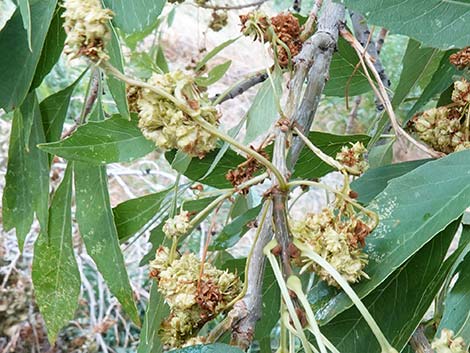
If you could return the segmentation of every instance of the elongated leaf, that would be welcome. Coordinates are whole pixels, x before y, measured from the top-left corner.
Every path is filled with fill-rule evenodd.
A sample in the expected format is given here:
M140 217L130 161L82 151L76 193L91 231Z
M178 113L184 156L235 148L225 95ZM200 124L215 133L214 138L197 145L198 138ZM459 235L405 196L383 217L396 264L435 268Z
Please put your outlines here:
M355 180L351 183L351 188L359 194L358 201L364 204L367 204L371 201L381 192L385 189L390 181L401 176L430 161L429 159L406 162L370 169L359 178Z
M136 233L156 215L159 210L161 205L171 190L167 189L157 193L147 195L134 199L129 200L119 204L113 210L114 217L119 239L120 242L124 242Z
M18 0L18 3L23 22L23 26L27 33L28 46L31 51L32 51L32 47L31 28L31 10L29 0Z
M464 338L467 344L470 344L470 262L470 253L468 253L458 267L456 273L458 273L458 278L451 290L447 295L444 304L444 311L442 319L439 325L437 336L440 332L443 328L446 328L453 331L456 337L460 336ZM461 238L470 238L470 226L465 226Z
M369 256L369 263L364 270L370 276L370 280L364 281L354 286L355 291L360 297L364 297L382 283L396 268L400 266L449 224L460 216L469 205L470 195L470 150L455 153L441 159L429 162L398 178L392 180L385 189L369 204L369 208L378 214L380 221L378 226L367 239L367 244L365 250ZM324 304L319 317L324 324L352 305L348 297L342 292L330 293L321 300Z
M83 73L77 80L67 87L60 91L48 97L41 102L40 107L41 115L47 142L53 142L59 140L63 129L63 125L67 116L68 108L73 91L83 76Z
M55 11L42 49L41 55L39 60L31 87L31 89L38 87L41 83L47 74L51 71L53 67L59 59L63 50L66 34L63 25L63 20L62 15L64 11L64 7L58 6Z
M458 70L454 66L450 64L449 60L449 56L454 52L449 50L442 58L440 62L439 66L437 70L433 75L431 80L424 90L422 94L418 100L409 112L408 111L407 118L409 119L434 97L440 94L446 90L453 81L453 76L459 74Z
M450 1L434 0L389 0L385 1L363 0L341 0L345 5L366 15L370 23L375 25L382 26L388 29L392 32L409 36L423 42L425 47L434 47L443 49L447 49L455 47L461 48L467 46L470 41L470 34L465 26L470 20L470 7L468 1L464 0L454 0Z
M337 135L316 131L314 132L310 132L308 136L309 140L313 142L314 145L330 156L335 157L344 145L350 146L350 143L362 142L365 146L370 138L366 135ZM333 170L333 168L319 159L311 150L305 147L302 151L300 155L293 174L293 178L300 178L304 179L317 178L325 175Z
M219 53L224 49L233 43L241 37L236 37L238 38L231 39L224 42L219 45L213 49L199 62L198 63L195 68L195 71L199 71L205 64Z
M129 281L122 253L119 244L118 235L109 199L106 167L90 165L85 163L76 162L74 166L75 176L76 204L77 209L76 215L80 231L88 253L92 258L107 284L111 292L120 302L124 310L137 325L140 321L133 298L133 293Z
M228 248L234 246L241 237L248 229L247 225L251 222L256 219L261 209L261 205L250 209L242 214L236 218L230 223L224 227L217 237L212 243L210 247L211 250L223 250Z
M277 108L278 100L280 99L282 91L281 84L282 86L282 74L279 70L275 70L272 75L273 83L269 79L262 83L260 88L247 114L247 118L246 133L244 143L247 144L255 140L259 136L267 132L270 127L279 117Z
M434 48L425 48L421 47L420 43L410 38L403 60L403 67L398 85L393 95L392 104L395 108L399 106L407 96L415 85L421 80L431 67L434 68L436 61L442 59L443 52Z
M207 76L203 76L199 77L196 78L195 81L197 85L203 87L207 87L213 84L222 78L229 68L232 62L233 61L229 60L222 64L216 66L208 72Z
M370 168L375 168L391 164L393 157L393 149L394 139L384 144L376 146L370 149L368 157L369 161Z
M346 93L350 96L359 95L367 92L371 90L371 87L363 70L360 66L358 70L354 73L355 68L359 62L358 56L354 49L344 39L340 38L338 41L338 51L333 56L330 66L329 79L325 86L324 94L328 96L335 96L344 97ZM347 93L346 91L346 87L348 87Z
M39 221L43 233L47 232L47 223L49 184L49 175L48 156L37 148L36 145L45 141L44 133L38 104L35 92L32 92L24 102L20 109L15 110L12 127L9 147L5 189L3 193L3 225L6 231L15 228L19 246L22 250L26 236L29 232L35 212Z
M128 162L140 157L144 156L154 150L154 143L145 139L137 125L138 119L135 115L130 121L123 118L119 115L114 115L105 121L91 122L81 126L69 137L61 141L39 145L40 149L49 153L57 155L69 160L74 160L96 164L100 164L118 162Z
M72 167L70 164L65 171L64 178L54 195L50 208L48 233L42 233L36 241L32 275L36 301L45 321L50 342L54 342L60 329L73 318L78 305L81 281L73 250L71 205L72 195Z
M147 306L143 325L140 336L140 342L136 353L161 353L163 347L158 334L162 320L168 315L169 309L167 305L165 305L164 298L158 291L156 283L152 283L150 291L150 297Z
M443 283L456 257L452 256L448 261L444 262L445 256L459 224L457 221L451 224L418 252L406 263L398 269L383 283L375 290L362 300L393 347L399 351L404 347L429 308ZM362 316L357 309L353 307L342 313L322 328L322 332L330 339L340 352L356 353L371 352L380 352L380 347L375 337Z
M192 346L180 349L172 350L169 352L174 353L217 353L221 352L228 353L243 353L243 351L235 346L231 346L226 344L218 343L206 345L200 345Z
M27 95L35 74L35 71L41 55L42 49L50 23L56 7L57 0L45 0L41 1L37 1L31 4L31 51L28 44L27 33L23 27L23 24L19 8L17 9L12 17L0 33L0 72L0 108L10 111L19 106Z
M162 10L166 2L165 0L135 0L131 1L115 0L103 0L104 4L114 12L113 23L125 33L130 34L143 31L149 27L155 25Z
M125 119L130 119L130 116L127 98L126 90L126 86L124 82L115 78L113 75L107 75L107 81L110 92L113 97L119 112ZM109 60L111 64L121 72L124 72L124 67L122 54L119 39L115 30L111 25L111 39L107 47L109 55Z

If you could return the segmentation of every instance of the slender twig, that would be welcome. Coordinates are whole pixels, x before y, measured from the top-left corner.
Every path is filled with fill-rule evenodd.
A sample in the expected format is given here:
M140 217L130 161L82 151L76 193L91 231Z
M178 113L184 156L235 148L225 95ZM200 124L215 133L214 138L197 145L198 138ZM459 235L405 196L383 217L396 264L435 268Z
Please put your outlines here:
M196 6L203 8L217 10L237 10L246 8L251 7L256 7L261 5L267 1L268 0L260 0L258 1L245 4L235 5L221 5L203 4L199 4Z
M314 33L315 29L315 24L317 20L319 12L323 2L323 0L316 0L311 11L307 20L299 37L302 42L303 42L309 38Z
M415 331L412 336L410 340L410 345L414 352L419 353L433 353L433 350L426 336L424 330L424 328L421 324Z
M234 98L246 92L246 91L260 83L264 82L268 77L266 70L262 70L244 79L239 81L234 85L228 88L224 93L218 94L211 98L214 105L217 105Z
M377 37L376 46L376 50L378 55L380 55L386 37L388 33L388 30L385 28L381 28Z

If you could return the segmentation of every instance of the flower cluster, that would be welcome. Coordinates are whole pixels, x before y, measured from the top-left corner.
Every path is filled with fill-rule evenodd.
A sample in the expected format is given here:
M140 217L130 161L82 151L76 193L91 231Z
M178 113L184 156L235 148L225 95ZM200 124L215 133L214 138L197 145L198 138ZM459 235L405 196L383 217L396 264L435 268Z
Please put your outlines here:
M209 23L209 28L216 32L220 31L222 29L227 25L228 21L228 14L226 10L216 10L212 12L211 19Z
M353 144L351 142L351 147L343 146L340 153L337 154L336 159L347 168L349 173L355 175L359 175L365 172L368 168L368 164L364 157L367 151L362 142L357 142Z
M84 55L95 61L104 60L108 58L104 51L104 47L106 43L110 38L110 33L106 23L111 19L113 14L111 10L102 8L99 0L65 0L63 5L65 10L62 16L64 19L64 28L67 34L65 45L65 53L73 57Z
M137 102L140 120L138 125L146 138L155 142L156 146L166 149L178 149L192 156L203 158L206 153L214 149L216 145L217 138L206 131L201 127L170 100L163 97L144 87L140 92ZM148 83L163 89L169 94L186 103L193 109L199 109L202 118L212 125L217 126L219 117L217 110L211 105L209 100L199 92L191 77L179 71L166 74L153 74Z
M459 69L461 70L466 68L470 68L470 47L466 47L458 52L451 55L450 54L449 60L451 64L455 66Z
M255 174L261 167L260 163L253 157L249 157L246 161L238 165L236 169L231 169L226 173L225 177L236 189L240 185L249 180L252 179ZM262 150L256 151L265 158L269 158L268 154ZM249 188L245 188L241 190L240 189L240 193L245 195L249 192Z
M453 331L444 328L441 332L440 338L435 338L431 345L431 346L435 351L437 353L467 353L466 345L462 337L458 337L454 338L454 335Z
M302 42L300 38L301 29L297 18L290 13L281 13L273 17L269 18L263 13L258 11L254 11L240 17L242 27L241 31L246 36L252 36L254 40L259 39L271 43L276 54L277 61L281 67L287 67L290 59L296 56L302 49ZM274 37L278 40L273 41Z
M368 256L361 250L365 245L365 240L367 236L371 231L371 227L362 221L346 208L339 210L338 215L330 208L324 208L322 212L318 214L307 214L304 219L290 222L290 226L293 237L307 245L332 265L348 282L353 283L358 282L362 277L369 278L363 270L367 263ZM329 285L338 286L337 282L334 279L325 269L313 262L305 256L301 255L294 259L297 265L315 272L322 280L326 281Z
M412 118L411 123L414 130L422 141L428 144L434 149L445 153L449 153L470 148L469 131L468 122L469 117L468 107L470 103L470 83L464 79L454 82L454 89L452 93L453 106L449 107L444 106L430 109L417 114Z
M163 227L163 231L167 237L171 238L175 237L179 237L185 235L189 231L191 226L189 221L190 217L190 213L187 211L182 211L181 213L172 218L168 219L165 223Z
M202 342L203 338L195 338L198 331L203 325L227 309L227 305L237 297L241 290L241 282L237 275L226 271L222 271L205 262L201 272L201 263L194 254L186 253L169 263L169 252L167 248L161 247L157 250L155 259L150 264L151 274L158 282L158 290L164 297L170 308L170 315L163 321L160 332L162 342L166 348L177 348L196 342Z

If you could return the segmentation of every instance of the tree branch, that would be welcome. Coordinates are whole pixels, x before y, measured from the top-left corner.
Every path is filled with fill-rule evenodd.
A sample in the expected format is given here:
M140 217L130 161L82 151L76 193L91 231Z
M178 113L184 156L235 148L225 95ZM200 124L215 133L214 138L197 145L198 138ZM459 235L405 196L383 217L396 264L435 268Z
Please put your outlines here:
M424 333L424 329L422 325L420 325L415 331L412 336L410 340L410 345L414 352L419 353L433 353L433 350L427 338Z
M245 4L235 5L219 5L203 4L199 4L196 6L203 8L217 10L237 10L246 8L251 7L255 7L260 6L268 0L260 0L255 2Z
M244 93L248 90L256 85L265 81L269 77L265 69L249 77L242 81L238 84L231 88L227 93L217 94L213 97L211 99L212 102L217 102L218 105L226 101L234 98ZM223 98L220 98L222 94Z

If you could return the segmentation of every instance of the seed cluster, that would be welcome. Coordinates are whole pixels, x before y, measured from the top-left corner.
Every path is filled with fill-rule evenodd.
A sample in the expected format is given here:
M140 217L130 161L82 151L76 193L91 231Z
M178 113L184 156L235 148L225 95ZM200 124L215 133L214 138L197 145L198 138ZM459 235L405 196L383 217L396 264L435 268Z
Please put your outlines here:
M140 120L139 127L146 138L155 142L156 146L166 149L178 149L192 156L203 158L205 154L216 147L217 138L199 126L191 117L186 114L170 100L162 97L149 89L145 88L140 91L137 103ZM190 108L200 110L202 118L212 125L217 126L219 117L217 110L212 106L207 98L201 95L192 78L179 70L168 74L153 74L147 83L161 88L178 99L187 103Z
M255 174L261 167L260 163L253 157L249 157L246 161L239 165L238 165L236 169L230 169L227 173L225 177L232 185L236 188L243 183L253 178ZM266 158L269 158L268 154L261 150L257 152ZM249 191L249 187L244 189L240 190L240 193L246 195Z
M183 211L174 217L167 220L164 225L162 229L166 236L170 238L176 237L180 237L186 234L190 229L190 223L189 221L190 217L190 213L187 211Z
M368 168L368 164L365 159L365 155L367 152L367 150L361 142L357 142L353 144L351 142L351 147L345 146L342 147L341 151L337 154L336 159L348 169L348 173L355 175L359 175L365 172Z
M304 219L296 221L292 220L290 224L291 231L294 238L299 240L308 246L327 261L350 283L357 283L362 277L369 278L363 270L367 263L368 255L361 250L365 245L365 240L367 236L371 231L371 227L362 221L349 210L348 211L347 207L342 210L333 210L330 208L324 208L322 212L318 214L307 214ZM301 253L294 261L297 265L316 273L320 279L326 281L329 285L338 286L337 282L334 279L326 270L312 261Z
M108 57L104 50L105 43L110 40L110 33L106 23L111 19L113 14L111 10L107 9L103 9L99 0L65 0L63 4L65 10L62 16L64 19L64 28L67 34L64 52L73 58L83 55L89 57L92 61L106 60Z
M462 337L454 337L454 332L450 330L444 328L441 332L440 338L435 338L430 347L435 350L436 353L467 353L466 345Z
M455 66L459 69L462 70L466 68L470 68L470 47L466 47L458 52L451 55L450 54L449 60L451 64Z
M302 42L300 38L301 29L297 18L290 13L281 13L273 17L269 18L263 13L259 11L254 11L239 17L242 24L242 33L246 36L251 36L254 40L261 39L266 42L270 42L276 54L277 60L281 67L287 67L289 63L289 58L291 59L297 55L302 49ZM274 34L281 43L273 43Z
M453 105L434 108L428 110L417 114L411 120L412 127L422 141L429 145L434 149L446 153L450 153L470 148L469 127L470 83L464 79L455 82L452 97Z
M186 253L169 263L169 250L163 246L157 250L155 259L150 264L151 276L157 280L159 292L163 295L170 308L170 315L163 321L160 332L162 342L166 348L177 348L191 343L203 341L203 338L195 338L198 331L205 323L211 320L226 309L228 304L237 297L241 290L242 284L237 275L226 271L222 271L205 262L201 276L201 263L194 254Z

